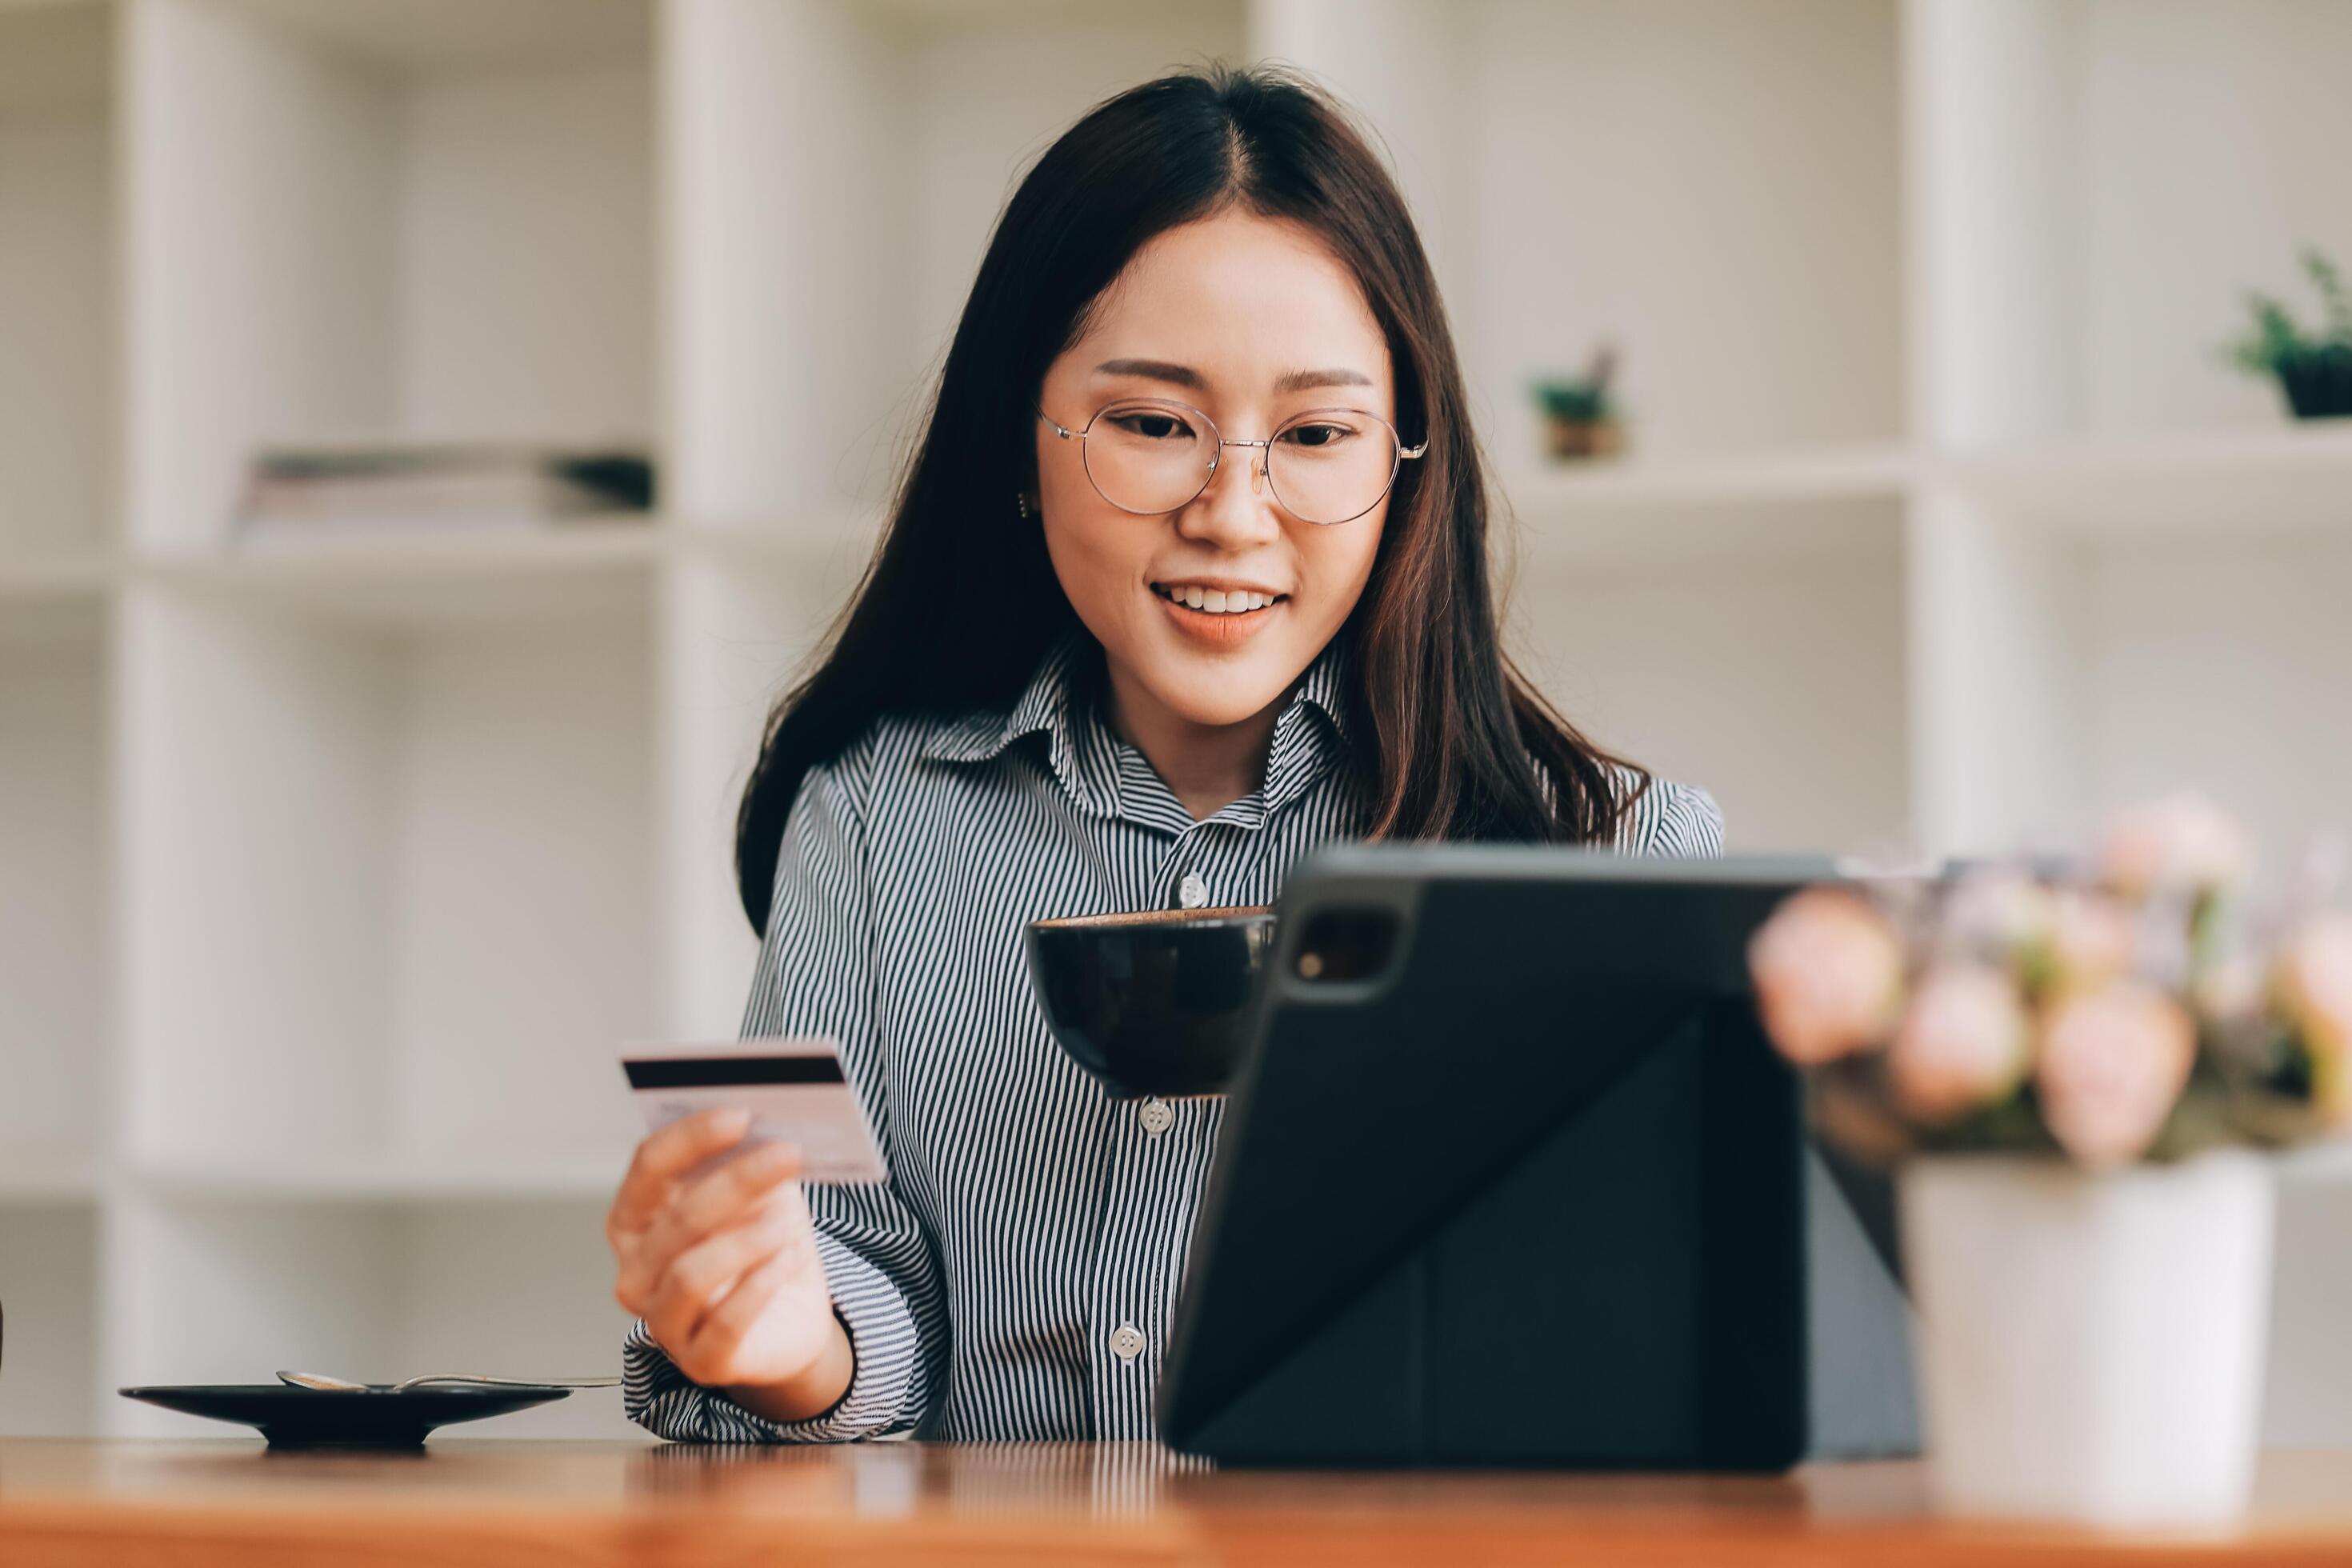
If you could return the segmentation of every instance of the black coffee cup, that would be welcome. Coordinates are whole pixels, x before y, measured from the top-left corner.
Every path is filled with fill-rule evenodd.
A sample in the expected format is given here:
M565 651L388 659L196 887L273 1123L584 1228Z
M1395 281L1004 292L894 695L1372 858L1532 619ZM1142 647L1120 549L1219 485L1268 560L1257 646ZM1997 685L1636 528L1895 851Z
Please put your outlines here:
M1273 949L1276 920L1270 908L1154 911L1036 921L1026 928L1032 979L1055 1039L1114 1098L1198 1096L1224 1093L1239 1058L1250 1000Z

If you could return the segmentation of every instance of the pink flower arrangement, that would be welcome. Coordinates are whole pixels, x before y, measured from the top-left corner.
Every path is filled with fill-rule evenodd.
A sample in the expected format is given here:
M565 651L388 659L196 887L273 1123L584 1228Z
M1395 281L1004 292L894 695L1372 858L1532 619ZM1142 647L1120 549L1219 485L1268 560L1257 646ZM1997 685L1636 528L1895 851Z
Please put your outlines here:
M2005 1097L2022 1079L2031 1062L2031 1025L2016 988L2003 972L1980 962L1939 963L1923 976L1901 1021L1887 1057L1887 1073L1895 1103L1912 1119L1927 1124L1943 1124L1979 1105Z
M1759 1004L1775 1040L1789 1058L1801 1066L1817 1066L1875 1044L1896 1019L1902 994L1903 952L1893 931L1868 901L1845 890L1828 887L1805 889L1791 897L1757 935L1749 954Z
M2120 812L2111 824L2101 849L2101 868L2108 883L2127 895L2141 896L2159 889L2224 890L2239 886L2252 868L2255 854L2250 837L2233 818L2202 796L2184 792L2145 803Z
M2314 1099L2331 1121L2352 1121L2352 1095L2347 1085L2347 1058L2352 1058L2352 916L2334 914L2310 923L2292 941L2274 973L2275 1002L2304 1043L2311 1074Z
M1862 1157L1886 1162L1920 1149L2047 1149L2095 1169L2184 1155L2224 1141L2275 1143L2352 1125L2352 914L2304 912L2273 921L2282 937L2265 946L2235 941L2234 903L2254 861L2251 838L2234 820L2200 796L2176 795L2119 814L2091 866L2060 873L1995 864L1934 879L1813 886L1788 899L1750 941L1749 963L1761 1025L1782 1055L1810 1073L1817 1119L1827 1134Z
M2196 1051L2196 1026L2189 1011L2176 1000L2138 981L2126 980L2061 995L2050 1008L2041 1037L2036 1079L2042 1115L2058 1143L2087 1166L2104 1167L2130 1163L2150 1149L2175 1108L2190 1073Z

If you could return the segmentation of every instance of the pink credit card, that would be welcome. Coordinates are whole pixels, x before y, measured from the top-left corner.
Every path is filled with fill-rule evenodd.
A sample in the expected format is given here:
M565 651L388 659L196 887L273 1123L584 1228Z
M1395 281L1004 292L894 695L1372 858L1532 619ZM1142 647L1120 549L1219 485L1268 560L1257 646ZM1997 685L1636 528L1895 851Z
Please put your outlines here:
M687 1115L716 1107L740 1107L751 1112L751 1126L743 1142L688 1172L689 1178L760 1142L779 1141L798 1144L803 1163L802 1181L832 1184L877 1184L887 1181L887 1171L867 1116L841 1064L836 1042L824 1036L635 1046L624 1052L621 1063L650 1132Z

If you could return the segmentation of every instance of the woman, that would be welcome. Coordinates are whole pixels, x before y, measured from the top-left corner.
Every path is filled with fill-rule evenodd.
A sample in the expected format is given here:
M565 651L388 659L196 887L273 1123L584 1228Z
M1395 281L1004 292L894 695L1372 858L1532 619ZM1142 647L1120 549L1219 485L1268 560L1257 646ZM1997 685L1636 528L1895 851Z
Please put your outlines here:
M1272 902L1297 857L1335 837L1544 839L1685 854L1719 851L1720 816L1705 793L1656 781L1587 743L1517 677L1501 652L1487 575L1484 479L1441 302L1402 196L1331 101L1278 72L1214 70L1159 79L1103 103L1056 142L1019 186L985 255L884 542L822 665L779 705L740 810L737 866L745 909L764 940L743 1032L836 1037L893 1169L887 1186L803 1188L789 1145L752 1150L689 1182L680 1174L742 1137L740 1115L706 1112L646 1139L607 1217L621 1304L639 1317L625 1347L627 1410L657 1434L685 1440L826 1441L909 1431L947 1439L1141 1438L1222 1102L1110 1101L1053 1044L1024 973L1021 933L1038 916Z

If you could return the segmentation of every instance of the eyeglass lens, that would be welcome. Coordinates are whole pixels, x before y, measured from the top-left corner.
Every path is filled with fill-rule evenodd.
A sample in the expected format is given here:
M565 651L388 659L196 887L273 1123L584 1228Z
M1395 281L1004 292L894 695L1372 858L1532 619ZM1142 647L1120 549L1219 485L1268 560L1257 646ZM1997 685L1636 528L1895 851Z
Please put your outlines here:
M1111 404L1097 414L1086 431L1084 456L1089 477L1105 499L1126 510L1142 513L1171 512L1189 503L1207 486L1220 447L1215 431L1198 415L1160 403ZM1325 523L1349 521L1376 506L1392 481L1399 459L1397 440L1391 427L1376 418L1343 410L1317 410L1279 428L1265 449L1266 477L1280 504L1304 521ZM1255 458L1256 448L1244 448L1226 460Z

